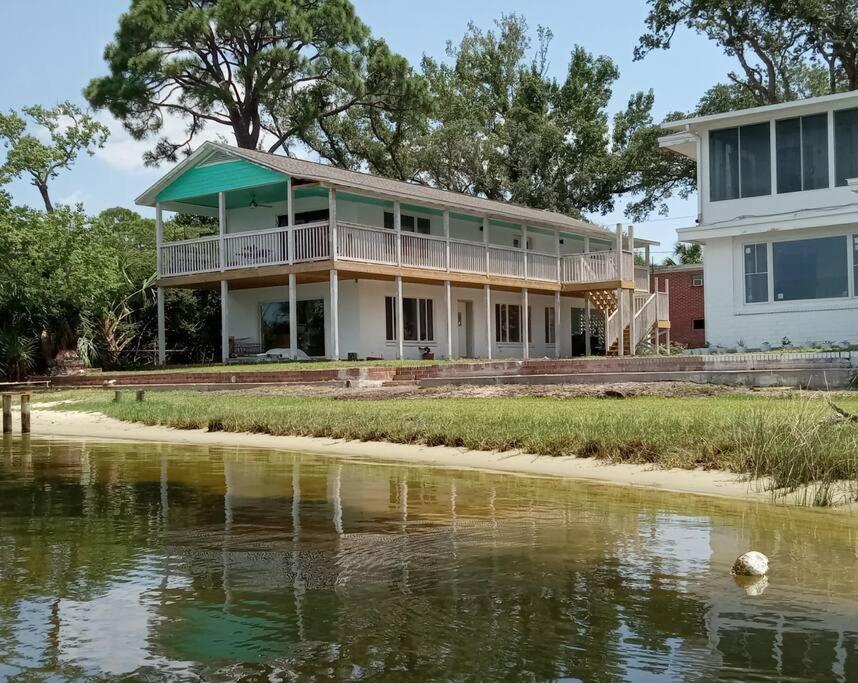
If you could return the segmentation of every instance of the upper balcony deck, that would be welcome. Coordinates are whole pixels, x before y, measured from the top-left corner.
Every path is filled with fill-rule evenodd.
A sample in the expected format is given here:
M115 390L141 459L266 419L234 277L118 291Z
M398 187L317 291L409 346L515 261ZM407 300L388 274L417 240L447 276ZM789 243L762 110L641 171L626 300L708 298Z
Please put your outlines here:
M635 266L632 252L607 250L561 255L482 242L399 231L346 221L337 222L333 231L330 221L317 221L289 227L231 233L189 240L161 243L158 273L165 284L203 282L211 278L193 277L230 271L289 272L291 266L305 269L307 264L373 273L401 272L413 274L417 271L428 280L450 279L450 274L466 276L459 281L513 280L537 288L550 284L549 289L575 289L621 287L649 291L648 268Z

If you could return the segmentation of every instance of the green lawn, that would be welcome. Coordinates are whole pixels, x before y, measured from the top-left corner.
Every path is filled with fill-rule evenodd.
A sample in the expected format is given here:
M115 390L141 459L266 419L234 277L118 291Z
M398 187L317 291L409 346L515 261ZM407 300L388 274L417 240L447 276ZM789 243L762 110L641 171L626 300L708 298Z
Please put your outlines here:
M746 394L687 398L642 397L621 399L587 398L428 398L357 400L279 396L255 396L230 393L150 392L142 404L129 400L113 404L111 392L85 391L62 394L73 401L57 409L99 411L119 419L186 428L427 444L490 450L518 449L536 454L592 457L614 462L650 463L667 467L723 469L756 477L771 477L775 488L793 489L808 484L818 485L817 505L829 502L829 485L840 480L854 483L858 498L858 423L833 424L829 418L834 414L822 398L787 397L776 398ZM858 413L858 396L838 399L838 406Z

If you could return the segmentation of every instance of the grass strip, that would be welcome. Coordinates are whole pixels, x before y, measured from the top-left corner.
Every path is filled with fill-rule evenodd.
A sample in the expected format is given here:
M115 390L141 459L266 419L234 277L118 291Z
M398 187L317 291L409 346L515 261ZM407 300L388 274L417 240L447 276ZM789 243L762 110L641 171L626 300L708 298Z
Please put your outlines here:
M56 408L101 412L117 419L187 429L338 438L353 440L449 446L481 450L520 450L538 455L592 457L615 463L651 464L662 467L720 469L763 480L778 495L810 487L808 504L830 505L835 488L846 486L850 498L858 501L858 423L831 423L832 411L823 398L795 396L779 398L745 395L683 398L639 397L622 399L525 397L346 400L284 396L258 396L229 393L149 392L144 402L112 402L110 391L69 392L72 401ZM838 405L851 412L858 412L858 396L838 399Z

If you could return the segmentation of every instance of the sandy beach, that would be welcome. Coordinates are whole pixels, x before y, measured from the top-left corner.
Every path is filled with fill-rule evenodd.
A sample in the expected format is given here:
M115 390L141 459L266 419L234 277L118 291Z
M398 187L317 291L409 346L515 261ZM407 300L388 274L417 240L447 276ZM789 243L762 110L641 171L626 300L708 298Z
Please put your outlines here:
M259 448L306 452L322 455L424 465L435 467L469 469L522 475L569 478L608 484L765 502L772 502L772 494L762 489L762 482L750 482L744 477L722 471L664 469L632 464L607 464L596 460L572 457L550 457L517 452L498 452L476 451L447 447L349 441L326 438L276 436L261 434L185 430L120 421L98 413L34 409L32 413L33 436L105 440L122 440L215 446ZM778 499L777 504L801 504L801 495L796 493ZM853 506L840 506L845 510Z

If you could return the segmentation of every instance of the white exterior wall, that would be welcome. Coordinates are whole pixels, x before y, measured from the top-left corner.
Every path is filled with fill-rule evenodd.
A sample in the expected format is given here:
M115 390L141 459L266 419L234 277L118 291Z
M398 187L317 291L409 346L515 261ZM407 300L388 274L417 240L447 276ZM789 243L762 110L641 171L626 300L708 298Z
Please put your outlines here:
M858 342L858 296L854 273L853 236L858 234L858 196L848 187L836 186L835 166L838 153L834 131L834 111L858 107L858 97L853 93L791 103L757 111L728 113L715 119L690 124L689 131L697 136L699 225L679 230L679 239L700 242L704 248L706 340L711 344L732 347L740 340L753 349L766 342L778 346L786 336L795 345L829 341ZM771 249L769 253L769 302L745 304L744 246L748 244L824 237L848 234L847 244L849 283L849 297L777 302L773 290ZM768 195L710 202L710 131L765 122L770 126L771 191ZM777 193L777 154L776 121L823 113L827 114L828 187L787 193Z
M779 346L785 336L795 345L806 345L812 342L843 341L858 342L858 300L853 279L854 269L850 269L850 297L844 298L796 301L771 301L767 303L745 304L744 281L744 245L753 243L854 233L843 228L829 228L798 231L758 233L735 237L714 238L706 241L704 262L706 339L710 344L731 347L742 339L748 347L758 347L764 342ZM771 262L769 292L771 297Z
M357 353L359 358L374 357L393 359L397 356L398 342L386 340L385 296L395 296L395 284L391 281L341 279L339 283L339 310L340 356L345 359L350 352ZM264 288L235 290L229 293L229 336L256 342L261 342L261 304L288 301L288 286ZM434 312L434 342L404 341L405 359L420 358L420 347L428 346L437 358L448 358L444 285L403 283L403 297L432 299ZM461 358L466 349L460 347L456 313L458 301L471 302L473 357L484 358L488 356L484 289L453 286L451 290L452 312L452 357ZM555 346L545 342L545 309L554 307L555 295L531 292L528 297L531 310L532 342L529 349L531 358L555 357ZM522 305L522 293L491 290L491 338L493 358L522 358L523 348L522 343L499 343L495 342L494 307L497 303ZM323 299L325 303L325 323L326 353L332 348L330 325L330 285L325 282L297 285L297 300ZM562 297L558 336L561 356L569 356L571 352L571 307L584 308L584 301L578 298Z

